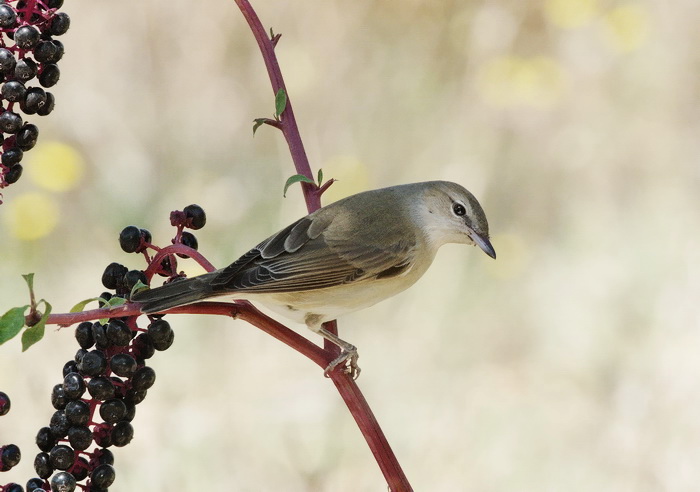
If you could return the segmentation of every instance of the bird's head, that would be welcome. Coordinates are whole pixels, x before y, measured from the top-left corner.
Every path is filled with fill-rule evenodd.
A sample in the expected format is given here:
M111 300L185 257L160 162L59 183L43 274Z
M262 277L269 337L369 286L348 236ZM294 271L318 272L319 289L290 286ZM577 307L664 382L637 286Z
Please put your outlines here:
M447 243L460 243L476 245L489 256L495 259L496 255L495 251L489 240L489 229L486 216L481 206L475 197L467 190L456 183L441 181L425 182L418 206L429 241L437 247Z

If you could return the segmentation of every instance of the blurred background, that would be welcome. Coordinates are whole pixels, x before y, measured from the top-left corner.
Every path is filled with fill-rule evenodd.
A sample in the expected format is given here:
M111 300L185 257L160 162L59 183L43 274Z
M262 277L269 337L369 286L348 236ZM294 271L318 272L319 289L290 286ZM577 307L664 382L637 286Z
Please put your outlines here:
M498 261L465 246L444 246L428 274L405 294L340 320L340 335L360 347L361 386L416 491L691 491L700 482L700 311L696 305L700 291L700 53L700 5L694 0L509 0L371 2L254 0L263 24L284 35L276 48L312 166L339 180L324 197L325 203L359 191L412 181L443 179L460 182L477 196L488 214ZM282 134L267 126L252 134L252 119L273 114L274 98L257 45L233 0L212 0L200 11L186 0L127 3L72 0L63 8L72 18L52 115L29 119L40 126L40 145L25 156L25 177L5 191L0 213L0 312L27 302L22 273L36 272L36 292L63 313L80 300L101 294L100 274L111 261L142 269L143 259L121 252L116 238L124 225L149 228L157 244L170 244L169 212L195 202L208 212L208 225L197 233L201 252L220 267L306 212L297 184L282 198L283 183L294 171ZM117 490L194 491L217 484L234 491L385 491L379 469L333 386L312 363L245 322L194 316L169 316L177 335L173 348L151 359L158 380L136 412L134 441L116 452ZM24 482L33 475L34 433L51 418L50 391L78 347L70 329L49 329L45 340L21 354L19 338L0 347L0 388L13 398L13 411L0 421L0 442L20 444L25 459L1 480ZM190 274L201 271L181 262Z

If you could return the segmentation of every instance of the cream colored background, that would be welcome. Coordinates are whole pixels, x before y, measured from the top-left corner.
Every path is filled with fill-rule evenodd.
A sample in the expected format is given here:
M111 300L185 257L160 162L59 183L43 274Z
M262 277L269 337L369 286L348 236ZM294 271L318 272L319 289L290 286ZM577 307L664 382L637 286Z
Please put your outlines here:
M416 491L692 491L700 480L700 351L699 161L700 6L695 0L601 1L586 0L345 2L335 1L254 1L264 24L283 34L277 50L312 166L339 180L325 200L371 188L418 180L451 179L473 190L487 211L499 260L493 261L473 248L446 246L425 278L405 294L340 321L340 334L360 347L361 384ZM222 266L306 211L296 186L283 200L281 186L293 170L282 136L268 127L251 136L252 118L271 115L274 99L254 40L233 1L105 2L73 0L64 6L71 18L54 114L39 120L41 142L67 142L83 155L87 168L79 187L64 193L49 191L27 176L4 192L5 206L29 191L47 195L60 213L54 232L33 242L18 241L0 219L0 312L27 300L20 273L36 272L36 290L60 311L101 292L100 274L111 260L141 269L143 261L118 249L117 233L129 223L149 228L160 245L172 238L168 212L198 202L208 213L208 226L197 234L203 254ZM174 348L151 359L159 379L137 410L133 444L116 451L117 480L112 490L385 491L382 476L332 385L314 365L248 324L221 319L169 316L177 334ZM0 388L13 397L13 411L0 421L0 442L20 444L25 459L1 481L24 481L32 475L35 432L51 417L50 390L77 348L70 331L50 331L43 342L21 355L18 340L0 347Z

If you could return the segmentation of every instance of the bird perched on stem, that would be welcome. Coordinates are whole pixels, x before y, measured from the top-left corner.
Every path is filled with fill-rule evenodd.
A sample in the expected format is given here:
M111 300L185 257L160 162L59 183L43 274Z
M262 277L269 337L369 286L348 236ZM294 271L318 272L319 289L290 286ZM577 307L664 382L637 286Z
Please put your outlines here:
M304 323L312 330L340 347L343 353L326 368L326 374L340 363L350 362L350 373L359 375L357 348L322 327L323 323L344 314L371 306L408 288L426 272L440 247L447 243L462 243L475 245L495 260L496 254L489 240L488 224L484 211L474 196L460 185L442 180L396 186L359 193L330 204L298 220L259 244L227 267L205 274L137 293L131 299L142 304L141 312L156 313L207 299L224 297L257 301L293 320Z

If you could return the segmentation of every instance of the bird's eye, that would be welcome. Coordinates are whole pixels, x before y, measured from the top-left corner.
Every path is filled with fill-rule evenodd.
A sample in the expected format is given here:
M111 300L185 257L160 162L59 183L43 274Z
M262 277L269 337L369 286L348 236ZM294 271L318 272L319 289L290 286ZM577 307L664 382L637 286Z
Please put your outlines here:
M454 214L458 216L463 216L466 214L466 210L464 206L460 203L455 202L452 207Z

